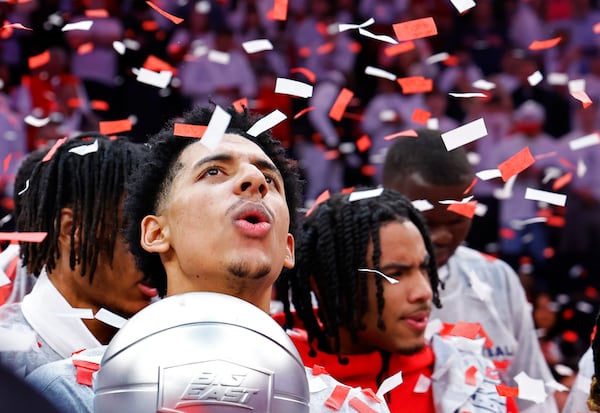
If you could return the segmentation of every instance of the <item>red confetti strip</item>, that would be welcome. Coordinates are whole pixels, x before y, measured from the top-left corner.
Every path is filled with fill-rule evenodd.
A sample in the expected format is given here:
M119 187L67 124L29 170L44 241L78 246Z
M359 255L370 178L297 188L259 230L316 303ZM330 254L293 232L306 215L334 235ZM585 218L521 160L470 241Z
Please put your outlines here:
M384 54L388 57L396 56L396 55L404 53L415 49L415 43L412 41L406 41L408 42L403 42L396 45L389 46L384 48Z
M248 99L245 97L237 100L232 103L233 106L237 112L243 112L244 110L244 108L248 108Z
M275 0L274 5L272 9L268 11L267 16L269 19L274 20L283 21L287 20L288 0Z
M417 132L413 129L409 129L409 130L402 131L394 134L388 135L384 137L384 140L391 140L400 137L412 137L417 138L418 136Z
M299 73L306 77L311 83L315 83L316 79L316 75L310 70L306 68L302 67L298 67L296 68L292 68L290 71L291 74Z
M472 386L476 386L477 385L476 374L478 370L475 366L470 366L465 373L465 383Z
M312 368L312 373L315 377L316 376L323 374L328 375L330 374L326 371L325 367L315 364Z
M405 22L393 24L393 28L396 36L399 41L403 41L412 40L435 35L438 33L433 17L426 17Z
M562 40L561 36L546 40L536 40L531 43L528 48L531 50L537 51L538 50L542 50L554 47Z
M28 59L28 64L30 69L33 69L38 68L44 65L49 62L50 58L50 52L47 50L37 55L33 56Z
M382 401L371 388L366 388L361 390L361 392L369 399L373 401L378 403L382 403Z
M146 59L143 65L144 68L155 72L168 71L176 75L177 73L177 69L167 62L153 55L149 55Z
M475 177L469 186L463 191L463 195L465 195L471 192L473 188L476 184L478 182L478 178L476 177Z
M411 77L408 77L397 79L397 81L400 85L404 94L426 93L432 91L433 87L433 80L425 78L421 76L415 76Z
M325 406L334 410L340 410L344 403L350 391L350 387L340 385L336 385L333 391L329 397L325 402Z
M11 153L10 153L4 158L3 163L3 170L5 174L8 170L8 168L12 159L13 154Z
M363 135L358 139L357 140L355 144L359 152L364 152L370 148L371 144L371 140L367 134Z
M106 111L109 109L109 105L106 101L98 100L93 100L92 99L91 104L92 109L100 111Z
M73 359L73 363L76 368L76 379L77 383L88 386L92 387L92 379L93 373L99 370L99 365L100 364L82 360L77 360Z
M77 54L82 55L90 53L94 50L94 43L90 42L86 42L78 46L77 50Z
M306 216L309 216L314 210L318 205L324 202L330 198L330 194L329 190L325 190L324 192L319 195L309 210L307 211Z
M99 130L101 134L110 135L130 131L132 128L132 123L130 119L122 119L124 120L106 121L99 121Z
M531 153L528 147L526 147L514 155L510 158L498 165L498 169L500 170L502 178L504 182L508 181L511 177L521 172L529 167L535 163L535 159Z
M46 162L50 160L54 155L57 150L63 143L67 141L67 137L63 137L55 142L55 143L42 160L42 162Z
M109 17L109 12L105 9L88 9L84 11L84 13L86 17L95 18L105 18Z
M176 24L180 24L184 19L175 16L163 10L154 4L150 1L146 1L146 5L147 4L156 11L171 21Z
M353 408L360 413L377 413L377 411L373 409L364 402L358 398L357 397L353 397L353 398L349 400L349 406Z
M293 118L294 120L297 119L307 113L315 109L315 108L313 105L302 110L295 115L294 116Z
M476 201L470 201L466 203L455 203L448 205L447 210L469 218L473 218L476 209L477 203Z
M426 125L431 116L430 112L416 107L411 116L412 121L418 123L422 125Z
M555 180L552 186L553 191L556 191L562 188L571 182L573 177L573 173L571 172L567 172Z
M47 232L0 232L0 241L10 241L27 242L31 242L38 243L43 241L47 236Z
M505 385L499 384L495 386L497 387L496 388L498 395L506 397L517 397L518 395L518 388L516 387L510 387Z
M5 30L12 29L16 29L27 30L32 31L32 29L25 26L20 23L8 23L1 27L0 26L0 31Z
M354 93L348 89L342 88L331 109L330 108L329 116L333 119L337 121L341 120L346 108L352 99L354 95Z
M207 125L196 125L190 124L174 123L174 130L173 134L176 136L188 137L197 138L201 138L207 129Z

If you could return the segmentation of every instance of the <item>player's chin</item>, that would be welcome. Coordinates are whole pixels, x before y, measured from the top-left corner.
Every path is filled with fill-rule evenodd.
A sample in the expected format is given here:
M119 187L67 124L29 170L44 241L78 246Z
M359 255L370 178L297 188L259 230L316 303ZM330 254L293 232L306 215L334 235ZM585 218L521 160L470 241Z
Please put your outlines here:
M397 350L398 353L406 355L410 355L415 354L419 352L424 348L426 344L424 339L419 339L421 340L416 340L412 343L410 343L404 342Z

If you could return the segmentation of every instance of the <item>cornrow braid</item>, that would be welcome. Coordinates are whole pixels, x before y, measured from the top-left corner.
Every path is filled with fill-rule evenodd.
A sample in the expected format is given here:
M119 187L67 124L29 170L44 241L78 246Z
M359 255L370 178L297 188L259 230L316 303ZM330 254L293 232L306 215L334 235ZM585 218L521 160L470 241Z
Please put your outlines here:
M59 245L62 209L69 208L73 211L73 224L70 235L69 264L72 271L79 263L81 276L87 276L92 283L100 255L112 262L115 243L119 234L121 220L120 207L128 178L137 166L144 146L132 143L125 137L113 139L97 133L78 135L57 147L55 152L49 160L39 162L33 167L29 179L29 187L21 194L17 226L20 231L32 231L47 232L47 237L40 243L21 242L21 255L28 272L39 275L45 265L49 273L56 268L57 260L62 257ZM86 145L97 145L97 149L83 155L71 151Z
M366 328L362 320L368 309L366 277L357 270L366 267L369 240L373 240L373 253L371 258L375 269L379 269L381 250L379 242L379 230L381 225L394 221L411 221L422 235L428 255L434 257L433 245L425 225L419 213L405 197L393 190L385 189L380 196L351 202L348 195L336 194L315 209L301 224L296 241L296 265L286 276L285 282L291 291L291 299L297 315L305 327L311 347L315 340L319 349L338 355L341 361L339 329L343 327L348 330L354 343L358 340L358 332ZM433 293L433 303L440 308L438 289L439 280L434 260L430 260L426 269ZM383 331L386 327L381 317L385 304L384 300L382 278L376 277L377 294L378 328ZM318 297L318 315L314 310L312 304L312 292ZM290 303L284 303L287 321L292 319ZM288 294L282 294L282 300L288 299Z

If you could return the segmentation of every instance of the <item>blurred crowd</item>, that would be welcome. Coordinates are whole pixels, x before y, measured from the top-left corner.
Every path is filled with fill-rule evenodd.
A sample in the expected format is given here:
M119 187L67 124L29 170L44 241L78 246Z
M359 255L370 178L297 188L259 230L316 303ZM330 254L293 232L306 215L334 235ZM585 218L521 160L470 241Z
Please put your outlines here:
M600 144L574 152L571 141L596 132L600 124L597 105L600 100L600 10L596 0L478 0L476 6L461 15L450 0L289 0L285 19L273 19L273 0L157 0L151 3L139 0L30 1L0 1L0 159L2 163L0 217L1 232L15 230L10 217L13 196L19 191L11 182L23 156L52 140L98 129L99 122L129 119L133 125L128 134L142 143L167 121L195 104L228 106L241 99L252 110L266 115L277 109L288 117L273 130L299 165L305 178L304 201L308 208L324 190L336 192L346 187L381 184L381 166L392 134L425 126L446 132L480 118L484 119L488 135L469 144L474 171L493 169L527 145L537 162L513 181L479 180L473 190L484 211L475 216L468 242L471 247L506 260L517 271L529 295L542 346L557 377L568 380L590 341L589 336L600 305L600 267L595 255L600 249ZM394 39L393 24L433 16L438 35L395 44L361 35L358 30L339 31L339 23L361 24L373 17L369 32ZM400 79L420 76L434 81L430 92L405 93L398 82L365 73L367 67L378 68ZM566 207L523 199L528 186L568 194ZM277 78L293 79L314 86L309 99L274 92ZM169 75L164 88L139 81L143 69ZM344 88L352 94L340 118L330 117L330 109ZM245 41L268 39L273 49L250 53L243 47ZM592 103L588 106L571 96L573 81L579 81ZM531 51L531 42L561 38L554 47ZM90 28L64 31L66 24L93 22ZM449 94L480 93L482 97L466 98ZM184 19L178 24L156 10Z

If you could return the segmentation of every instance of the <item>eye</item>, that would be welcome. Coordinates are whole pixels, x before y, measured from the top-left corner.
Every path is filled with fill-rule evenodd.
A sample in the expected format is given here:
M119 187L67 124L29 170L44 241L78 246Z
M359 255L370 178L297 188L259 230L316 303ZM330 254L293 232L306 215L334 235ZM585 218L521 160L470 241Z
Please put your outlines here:
M207 175L213 176L218 175L219 171L220 172L218 168L214 167L212 167L208 169L207 170L205 173Z

